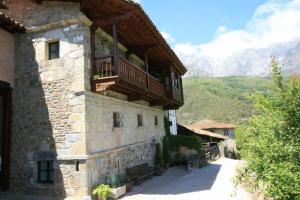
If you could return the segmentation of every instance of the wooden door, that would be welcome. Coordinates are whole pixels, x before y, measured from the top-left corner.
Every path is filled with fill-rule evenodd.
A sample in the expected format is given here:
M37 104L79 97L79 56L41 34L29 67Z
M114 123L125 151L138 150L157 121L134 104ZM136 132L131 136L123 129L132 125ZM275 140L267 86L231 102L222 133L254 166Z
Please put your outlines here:
M0 191L4 191L8 190L9 186L9 174L10 154L10 148L11 140L10 142L11 122L11 91L12 91L9 85L0 81L0 153L1 157L0 164Z

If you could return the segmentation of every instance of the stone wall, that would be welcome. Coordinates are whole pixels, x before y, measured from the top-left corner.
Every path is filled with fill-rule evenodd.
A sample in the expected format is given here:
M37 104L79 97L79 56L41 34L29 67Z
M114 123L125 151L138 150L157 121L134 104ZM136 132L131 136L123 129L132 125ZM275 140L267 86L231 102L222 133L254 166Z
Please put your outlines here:
M14 45L15 47L14 35L0 28L0 54L0 80L3 81L10 83L12 86L13 82L13 78L15 61L15 52Z
M31 29L37 27L47 25L51 23L56 23L64 21L71 21L78 18L83 15L80 11L80 3L64 2L56 2L44 1L40 4L36 4L31 0L6 0L5 2L9 9L5 10L0 10L9 16L16 21L25 25L27 29Z
M126 171L126 168L131 167L145 163L149 163L150 166L153 166L155 147L149 140L148 142L144 142L130 145L122 147L116 148L113 150L103 151L102 153L94 154L88 159L87 163L88 169L91 175L91 185L93 186L101 183L105 183L108 180L113 176L117 174L121 174L125 175Z
M13 95L13 119L11 165L11 180L10 189L17 192L49 194L56 196L62 196L85 195L88 189L88 185L85 159L86 155L85 114L84 79L84 71L85 62L84 49L89 28L81 23L47 31L18 35L16 39L17 48L16 52L15 85ZM54 160L55 176L53 185L46 185L37 183L37 161L45 159L50 160ZM60 40L60 59L47 60L47 43L54 40Z
M117 99L102 95L89 92L86 92L86 115L87 137L87 152L91 154L123 146L145 141L149 141L154 138L158 139L164 135L164 112L162 109L152 108L148 106ZM113 128L113 112L119 112L121 116L121 127L117 128ZM141 114L143 117L143 126L139 127L137 123L137 114ZM157 126L154 124L154 116L157 116L159 122Z

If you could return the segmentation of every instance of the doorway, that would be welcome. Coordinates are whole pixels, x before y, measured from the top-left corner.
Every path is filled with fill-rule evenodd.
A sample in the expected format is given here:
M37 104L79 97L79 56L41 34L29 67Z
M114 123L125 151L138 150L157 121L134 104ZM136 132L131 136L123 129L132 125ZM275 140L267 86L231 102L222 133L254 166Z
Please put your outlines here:
M12 89L11 89L9 84L5 82L0 81L0 192L5 191L9 189L9 176L10 158L11 130L11 99Z

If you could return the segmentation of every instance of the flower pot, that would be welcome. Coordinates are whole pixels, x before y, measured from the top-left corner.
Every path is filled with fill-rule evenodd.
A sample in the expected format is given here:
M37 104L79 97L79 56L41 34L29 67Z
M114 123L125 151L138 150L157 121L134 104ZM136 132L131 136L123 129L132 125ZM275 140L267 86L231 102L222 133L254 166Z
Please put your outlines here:
M112 197L113 199L117 199L122 196L126 193L126 185L116 188L113 188L112 191Z

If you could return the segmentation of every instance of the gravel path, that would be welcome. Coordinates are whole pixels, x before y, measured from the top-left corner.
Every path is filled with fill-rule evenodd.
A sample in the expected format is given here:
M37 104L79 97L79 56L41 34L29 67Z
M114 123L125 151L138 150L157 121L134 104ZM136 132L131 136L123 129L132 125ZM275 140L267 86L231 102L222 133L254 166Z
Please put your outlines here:
M144 183L140 186L134 187L133 191L121 199L123 200L201 200L251 200L250 195L240 188L235 192L232 180L235 174L235 170L240 161L222 158L217 161L203 168L195 170L189 173L182 168L171 168L162 176L154 178Z

